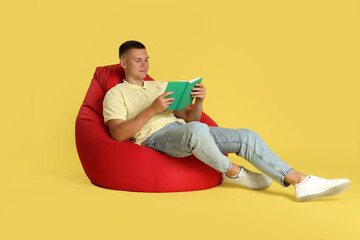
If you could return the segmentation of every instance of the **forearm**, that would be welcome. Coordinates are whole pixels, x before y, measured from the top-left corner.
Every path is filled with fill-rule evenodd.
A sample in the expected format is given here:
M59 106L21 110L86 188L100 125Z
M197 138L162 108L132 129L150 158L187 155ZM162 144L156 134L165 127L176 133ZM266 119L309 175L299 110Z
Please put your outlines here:
M149 121L155 114L150 107L148 107L142 112L134 118L130 120L122 122L114 126L112 126L112 130L111 132L114 139L121 142L127 140L131 138Z
M194 105L193 106L189 112L187 117L186 122L196 121L200 121L202 115L203 109L203 101L195 101Z

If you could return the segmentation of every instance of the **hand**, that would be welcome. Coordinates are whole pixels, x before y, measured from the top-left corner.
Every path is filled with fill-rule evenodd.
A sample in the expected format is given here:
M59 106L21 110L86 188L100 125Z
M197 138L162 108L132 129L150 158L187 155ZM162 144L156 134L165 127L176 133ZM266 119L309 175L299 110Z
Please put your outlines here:
M171 92L167 92L161 95L154 100L150 107L152 108L154 113L157 114L163 112L166 108L170 106L174 100L174 98L164 98L167 97L169 95L173 94L172 90Z
M191 92L191 96L195 98L197 102L202 102L204 99L206 94L206 90L203 84L199 83L198 82L192 90L194 91Z

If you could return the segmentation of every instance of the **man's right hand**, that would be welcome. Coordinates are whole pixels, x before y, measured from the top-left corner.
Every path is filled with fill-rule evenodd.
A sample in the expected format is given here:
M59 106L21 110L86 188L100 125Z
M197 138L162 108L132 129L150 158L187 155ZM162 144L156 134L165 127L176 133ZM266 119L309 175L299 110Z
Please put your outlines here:
M112 138L116 140L121 142L127 140L131 138L151 119L154 115L162 112L173 102L174 98L164 98L174 93L172 92L166 92L155 99L151 105L142 112L132 119L126 121L119 119L112 119L106 122L109 128Z
M154 114L162 113L163 111L171 105L174 100L174 98L165 98L168 96L174 93L171 91L163 94L156 98L150 106L152 109Z

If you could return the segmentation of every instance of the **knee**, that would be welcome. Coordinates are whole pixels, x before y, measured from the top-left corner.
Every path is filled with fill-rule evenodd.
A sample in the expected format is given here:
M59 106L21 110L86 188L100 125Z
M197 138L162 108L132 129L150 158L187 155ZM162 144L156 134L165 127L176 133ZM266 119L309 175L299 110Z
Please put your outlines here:
M198 134L206 132L209 132L209 129L207 125L203 123L197 121L193 121L186 124L185 131L188 133L194 134Z
M211 138L208 126L206 124L199 122L195 121L186 124L183 137L184 143L191 153L195 147L199 145L202 141L208 137L209 134Z
M260 137L258 133L250 129L244 129L245 132L248 137L251 137L256 138Z

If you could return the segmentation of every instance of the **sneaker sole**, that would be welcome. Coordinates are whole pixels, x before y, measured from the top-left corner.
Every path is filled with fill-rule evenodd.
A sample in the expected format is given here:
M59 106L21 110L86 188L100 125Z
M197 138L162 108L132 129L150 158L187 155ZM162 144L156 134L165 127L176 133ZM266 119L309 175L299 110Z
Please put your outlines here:
M325 197L333 196L340 193L344 191L350 186L350 182L346 182L331 188L323 192L314 194L306 195L296 199L299 201L308 201Z

